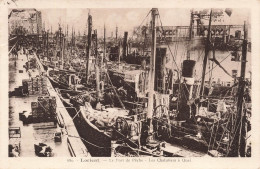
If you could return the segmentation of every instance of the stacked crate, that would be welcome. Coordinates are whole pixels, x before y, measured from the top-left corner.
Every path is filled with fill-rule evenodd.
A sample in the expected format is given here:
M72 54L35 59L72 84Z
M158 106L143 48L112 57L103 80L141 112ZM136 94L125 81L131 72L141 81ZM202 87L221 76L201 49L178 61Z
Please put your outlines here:
M49 117L54 118L56 114L56 107L57 109L56 98L54 96L50 96L52 97L49 97Z
M40 94L39 91L39 78L38 77L34 77L33 79L32 77L33 90L35 95L39 95Z
M30 95L46 95L48 93L47 86L47 78L45 74L41 76L37 76L30 79L24 79L23 82L23 87L24 91L25 91Z
M29 91L28 82L31 80L29 79L23 79L22 82L22 86L25 94L28 94L29 93L28 89Z
M18 96L23 96L23 90L22 86L17 87L19 88L14 88L14 90L13 95Z
M37 88L39 92L40 95L42 95L42 77L40 75L37 80L38 80L38 88Z
M47 86L47 76L45 72L42 72L42 76L40 76L41 78L41 91L43 95L47 94L48 93Z
M46 118L47 120L46 114L48 113L49 107L48 100L47 102L46 98L42 97L38 97L38 115L40 118L45 120Z
M56 106L57 108L56 102L56 98L54 97L40 97L42 96L38 97L37 102L33 102L31 103L32 113L33 118L34 122L51 122L56 121Z
M28 84L28 94L30 95L34 95L33 86L33 84L31 80L27 82Z
M38 102L31 102L32 116L33 119L37 119L38 117Z

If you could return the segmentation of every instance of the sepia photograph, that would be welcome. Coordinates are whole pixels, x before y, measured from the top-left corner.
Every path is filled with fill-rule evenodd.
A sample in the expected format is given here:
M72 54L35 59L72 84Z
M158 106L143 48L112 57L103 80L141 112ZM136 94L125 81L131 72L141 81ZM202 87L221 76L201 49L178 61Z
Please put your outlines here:
M101 8L82 8L78 9L62 8L9 8L8 12L9 104L9 119L8 123L9 138L8 157L196 157L251 157L251 90L252 86L251 53L251 13L249 9L243 8Z
M260 56L260 4L257 0L250 2L243 0L214 0L210 1L200 0L166 1L154 0L150 1L126 0L95 1L89 0L48 0L44 1L32 0L0 0L0 155L0 168L42 168L46 169L65 168L155 169L160 168L197 169L259 169L260 149L260 107L259 103L260 97Z

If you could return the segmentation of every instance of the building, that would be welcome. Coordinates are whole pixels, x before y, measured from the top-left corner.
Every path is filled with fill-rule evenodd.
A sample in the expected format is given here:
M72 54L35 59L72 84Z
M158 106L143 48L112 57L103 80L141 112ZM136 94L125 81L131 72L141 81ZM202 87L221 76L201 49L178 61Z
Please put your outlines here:
M23 35L33 35L40 34L42 31L42 19L41 12L36 10L37 9L12 9L9 14L8 19L8 28L9 34L14 35L18 35L16 34Z
M163 42L165 41L170 42L174 42L184 40L189 40L190 38L190 26L163 26L161 27L157 27L157 41ZM220 39L225 43L227 43L230 39L234 38L238 39L243 38L243 25L213 25L215 24L211 25L211 35L215 37ZM201 25L194 25L192 30L192 34L191 37L196 39L200 38L205 39L207 36L208 30L207 32L208 26L209 25L203 25L199 24ZM134 31L134 35L136 34L140 39L140 35L143 35L145 31L142 30L137 27L135 27ZM148 36L149 31L146 31L146 35Z

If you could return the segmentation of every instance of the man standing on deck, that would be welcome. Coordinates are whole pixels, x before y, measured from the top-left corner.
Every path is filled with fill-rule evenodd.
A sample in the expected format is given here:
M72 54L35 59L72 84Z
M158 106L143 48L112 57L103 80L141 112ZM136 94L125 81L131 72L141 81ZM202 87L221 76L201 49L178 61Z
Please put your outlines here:
M18 59L18 51L15 47L12 52L13 56L17 59Z

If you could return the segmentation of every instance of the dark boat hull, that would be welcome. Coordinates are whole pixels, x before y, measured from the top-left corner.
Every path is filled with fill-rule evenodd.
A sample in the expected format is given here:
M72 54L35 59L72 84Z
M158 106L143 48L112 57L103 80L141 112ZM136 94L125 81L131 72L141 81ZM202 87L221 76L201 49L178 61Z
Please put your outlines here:
M78 113L78 115L73 120L79 134L88 150L93 157L110 157L111 155L111 137L107 135L103 132L97 129L88 119L84 118L82 113ZM62 101L67 110L72 118L76 115L80 108L80 107L79 103L74 102L74 104L68 103L67 100L62 99ZM76 108L73 107L75 106Z
M79 130L78 128L81 137L84 138L84 143L88 149L91 155L95 157L110 157L111 155L111 137L107 135L103 132L99 130L88 120L83 117L81 113L80 114L76 120L78 124L79 122Z

